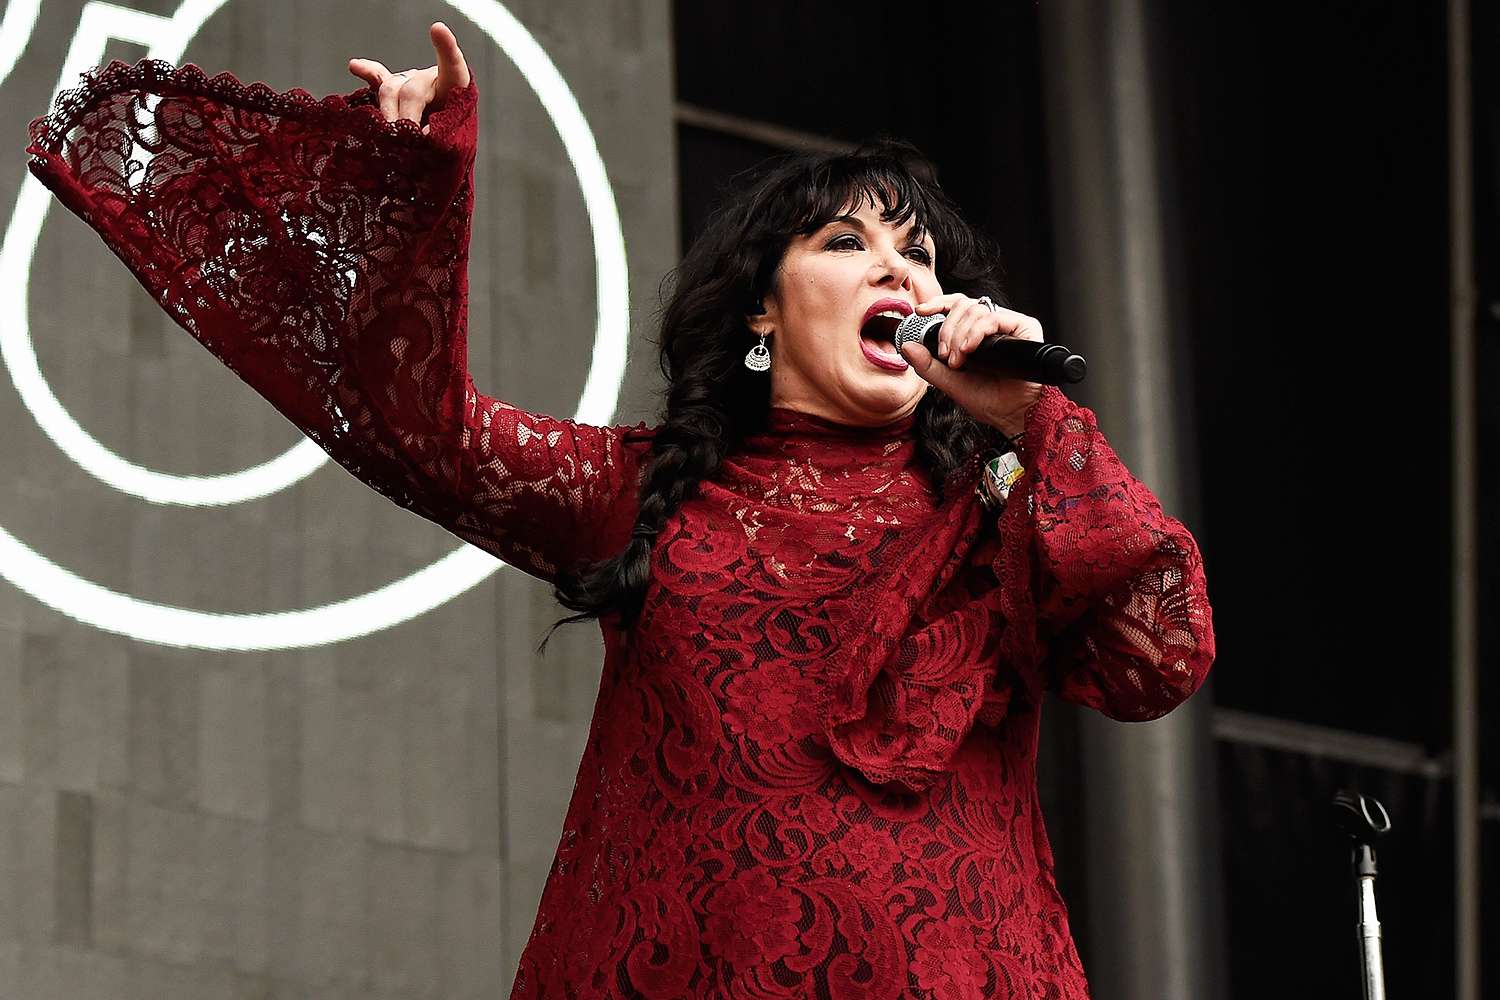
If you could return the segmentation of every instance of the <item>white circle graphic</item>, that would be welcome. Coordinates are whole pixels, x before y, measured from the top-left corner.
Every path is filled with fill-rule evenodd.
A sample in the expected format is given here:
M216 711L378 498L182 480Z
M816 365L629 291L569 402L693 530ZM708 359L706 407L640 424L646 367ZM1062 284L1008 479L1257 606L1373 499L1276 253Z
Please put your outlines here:
M151 603L104 588L50 562L0 527L0 575L43 603L82 622L139 640L181 647L229 650L285 649L324 644L367 634L414 618L460 594L506 564L487 553L467 545L404 578L354 598L301 610L252 614L224 614ZM305 477L328 457L308 439L268 463L221 476L173 476L138 466L112 452L86 432L58 401L41 374L29 333L27 296L32 257L52 196L28 171L0 252L0 286L12 293L0 299L0 352L23 402L45 433L78 465L107 484L149 502L200 506L230 504L269 495ZM628 291L625 249L617 210L602 158L578 103L554 65L527 30L496 0L448 0L449 4L487 34L520 71L551 118L577 176L593 234L598 308L592 362L575 419L582 423L607 424L616 406L624 369L628 328ZM96 2L86 5L53 97L97 61L110 37L149 44L148 56L176 64L205 21L229 0L186 0L171 19Z

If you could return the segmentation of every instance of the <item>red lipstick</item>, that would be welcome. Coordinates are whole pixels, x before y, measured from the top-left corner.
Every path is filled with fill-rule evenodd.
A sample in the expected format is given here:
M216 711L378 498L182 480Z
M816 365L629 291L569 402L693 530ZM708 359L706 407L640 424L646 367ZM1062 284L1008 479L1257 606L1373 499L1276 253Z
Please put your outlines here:
M876 366L885 370L903 372L910 366L894 348L891 338L901 319L914 313L914 306L905 300L888 297L877 300L867 308L860 325L859 338L861 349L868 361ZM894 313L895 316L885 316L867 336L866 331L870 329L872 321L883 313Z

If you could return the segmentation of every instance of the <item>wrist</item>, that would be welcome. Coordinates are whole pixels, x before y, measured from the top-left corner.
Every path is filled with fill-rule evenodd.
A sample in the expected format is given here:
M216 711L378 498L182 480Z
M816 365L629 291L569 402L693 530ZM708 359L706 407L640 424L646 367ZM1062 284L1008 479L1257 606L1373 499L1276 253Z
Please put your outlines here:
M1025 424L1024 419L997 421L994 426L1006 439L1014 444L1019 451L1020 440L1024 434Z
M1034 391L1025 404L1007 413L992 424L999 431L1013 444L1016 451L1020 453L1024 436L1033 414L1046 396L1050 387L1042 384L1030 384Z
M1023 436L1028 417L1042 397L1044 386L1036 384L1030 387L1036 390L1025 400L1024 404L998 416L990 422L991 426L1019 445L1019 439Z
M1026 411L1023 410L992 422L990 426L996 430L1019 451L1026 424L1025 415Z

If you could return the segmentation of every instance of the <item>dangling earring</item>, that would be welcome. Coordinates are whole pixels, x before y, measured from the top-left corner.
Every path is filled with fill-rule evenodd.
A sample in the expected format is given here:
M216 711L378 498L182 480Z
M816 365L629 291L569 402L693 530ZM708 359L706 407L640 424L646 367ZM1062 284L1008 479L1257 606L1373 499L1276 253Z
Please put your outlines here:
M769 369L771 362L769 351L766 346L767 333L760 333L760 343L752 347L745 357L744 363L747 368L753 371L762 372Z

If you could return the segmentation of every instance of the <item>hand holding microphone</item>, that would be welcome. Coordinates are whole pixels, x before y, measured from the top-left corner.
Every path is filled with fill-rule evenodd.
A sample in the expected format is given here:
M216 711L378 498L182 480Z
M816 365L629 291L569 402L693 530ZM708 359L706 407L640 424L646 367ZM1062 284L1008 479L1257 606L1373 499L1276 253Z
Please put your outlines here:
M987 336L968 354L958 352L954 361L940 346L944 317L913 315L902 321L895 332L894 343L898 350L903 344L914 341L922 343L931 352L936 351L954 368L961 367L966 357L973 356L971 366L994 374L1055 385L1080 382L1086 373L1086 360L1059 344L1050 344L998 333Z
M920 376L947 394L979 420L1013 437L1022 431L1025 412L1040 395L1044 385L1080 381L1086 369L1085 360L1060 345L1045 344L1041 324L1033 317L955 292L922 303L898 327L894 346Z

